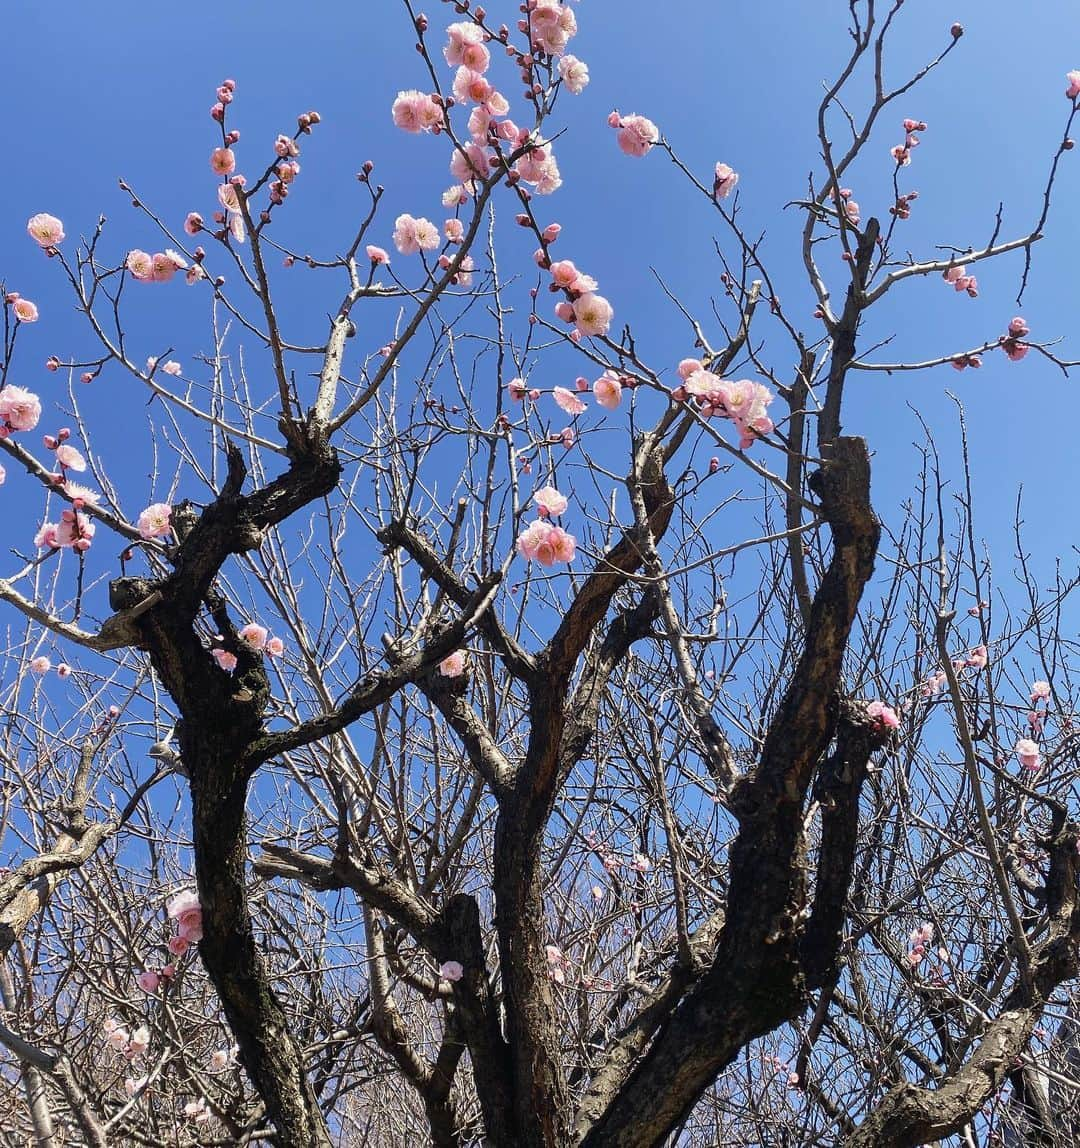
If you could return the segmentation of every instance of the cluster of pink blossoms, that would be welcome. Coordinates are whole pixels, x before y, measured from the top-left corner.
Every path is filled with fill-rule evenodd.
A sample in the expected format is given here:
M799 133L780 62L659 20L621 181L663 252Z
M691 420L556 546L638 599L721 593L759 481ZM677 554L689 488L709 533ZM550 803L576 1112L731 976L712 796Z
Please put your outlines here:
M543 516L530 524L518 537L517 546L519 553L528 560L534 560L547 568L558 562L572 562L576 551L576 539L562 528L554 525Z
M33 430L38 423L41 413L41 403L37 396L24 388L8 383L0 391L0 438L5 438L13 432Z
M573 10L558 0L531 0L528 4L528 21L519 21L519 31L529 31L533 48L553 56L558 56L565 52L568 41L577 33L577 22Z
M673 393L674 398L681 401L691 396L698 401L700 412L705 419L715 415L732 420L740 434L740 449L748 449L757 437L773 432L774 424L766 410L775 397L767 386L748 380L725 380L705 368L703 361L696 359L683 359L678 366L678 373L683 382Z
M86 470L86 463L81 453L67 442L71 435L70 428L60 428L56 436L48 435L43 435L43 445L54 452L59 472L51 476L58 485L65 483L67 470L82 472Z
M545 251L541 249L536 252L536 261L542 266L546 266L552 275L552 290L561 290L569 297L556 305L555 312L558 318L565 322L574 323L575 330L570 337L576 340L584 336L600 336L606 334L610 327L614 314L613 308L606 298L596 293L599 284L594 278L579 271L571 260L550 261ZM552 243L558 235L558 224L544 232L545 242Z
M908 118L904 118L902 125L905 135L905 142L890 149L890 153L899 166L908 166L911 161L911 151L920 144L920 139L916 133L927 131L927 124L923 121L918 121Z
M957 292L965 292L972 298L978 297L978 286L976 276L968 274L966 266L962 265L954 265L943 272L943 279L954 287Z
M168 942L168 947L171 954L178 957L185 955L191 945L201 941L203 934L202 911L197 893L192 890L185 890L167 902L167 916L176 922L177 932Z
M571 962L557 945L549 944L545 946L548 969L548 977L559 985L564 985L566 981L566 975L571 967Z
M1032 737L1036 738L1041 736L1048 714L1051 695L1051 688L1048 682L1040 680L1033 683L1030 696L1032 708L1027 715L1027 723Z
M1022 342L1023 337L1027 336L1030 330L1024 318L1017 316L1012 319L1008 325L1007 334L999 338L999 344L1004 352L1011 361L1020 361L1026 356L1030 348L1029 344Z
M44 523L39 529L34 539L34 546L38 549L61 549L70 548L81 553L89 549L96 530L96 523L77 508L62 510L60 523Z
M142 282L166 282L172 279L178 270L188 270L188 264L182 255L172 249L152 254L134 248L128 254L125 261L126 268L135 280Z
M109 1048L122 1053L129 1060L143 1054L149 1049L150 1035L148 1028L144 1025L140 1026L130 1033L114 1017L109 1017L103 1023L102 1028L106 1042Z
M875 700L867 704L867 715L875 726L881 731L898 729L899 725L899 718L895 710L880 700Z
M415 218L407 213L397 216L393 236L393 241L396 248L401 254L414 254L420 251L430 251L439 247L440 239L437 227L425 218Z
M49 672L52 668L52 663L49 657L45 655L39 655L30 660L29 667L32 672L40 676ZM58 677L65 678L70 676L72 672L71 667L66 663L62 662L57 665L56 670Z
M912 931L909 938L912 948L908 955L908 962L913 968L925 958L927 948L933 941L935 929L930 922L924 922L916 929Z
M238 631L238 637L249 648L256 651L262 651L271 656L281 656L284 652L284 643L282 639L277 637L270 637L267 628L257 623L248 623Z

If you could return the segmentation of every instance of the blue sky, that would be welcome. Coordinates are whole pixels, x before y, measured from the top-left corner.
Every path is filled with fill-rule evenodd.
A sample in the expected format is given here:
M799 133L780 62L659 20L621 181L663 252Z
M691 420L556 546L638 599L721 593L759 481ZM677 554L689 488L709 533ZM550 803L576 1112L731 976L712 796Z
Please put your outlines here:
M16 381L62 404L63 380L42 370L46 355L77 356L92 347L56 271L23 233L27 217L41 209L63 217L70 237L90 232L99 212L108 215L107 252L118 261L130 246L161 247L149 223L116 187L121 175L175 229L189 210L213 211L214 178L206 167L215 132L207 114L216 84L227 74L239 82L231 122L241 130L240 168L306 109L317 108L324 121L304 148L303 171L275 237L302 250L331 253L365 210L354 172L372 158L389 205L372 238L385 243L398 210L439 218L438 193L449 183L442 141L403 135L390 123L389 106L398 89L426 85L403 5L393 0L317 5L303 13L291 4L171 6L124 2L57 8L17 0L7 5L0 61L8 91L19 95L0 234L0 276L41 307L42 320L22 333ZM719 270L712 245L721 221L658 151L640 161L621 156L605 120L611 108L650 115L685 161L705 178L719 158L741 172L740 211L748 233L766 233L765 252L789 313L812 330L812 302L794 243L801 219L783 204L802 195L815 157L813 117L819 91L846 51L846 5L787 1L773 4L583 0L573 50L591 66L592 84L576 101L564 100L557 151L565 187L541 205L545 217L564 224L559 253L595 275L653 364L670 368L691 350L685 325L657 288L651 267L704 318L717 291ZM901 184L922 194L903 233L916 256L931 257L937 244L979 245L989 236L998 202L1004 202L1004 234L1024 232L1035 215L1049 160L1065 119L1064 72L1080 64L1080 14L1068 0L1047 0L1016 17L1016 5L1002 0L910 0L896 24L888 75L899 79L944 47L953 18L967 28L957 52L915 92L888 111L851 180L865 218L889 206L892 166L887 154L905 114L928 120L929 130ZM977 523L1008 566L1012 508L1018 487L1026 485L1028 535L1041 566L1072 544L1060 525L1078 475L1069 410L1073 383L1033 355L1020 365L992 353L980 373L942 368L917 376L862 376L850 387L845 429L867 435L876 454L875 501L886 519L912 486L918 407L955 461L956 422L947 388L966 404L972 437ZM880 306L868 330L898 335L888 358L923 358L962 349L999 334L1015 311L1020 258L978 268L982 294L972 301L933 279L908 283ZM1074 266L1080 249L1078 150L1063 161L1057 198L1023 309L1036 339L1066 338L1064 353L1078 357ZM113 368L78 395L132 517L150 500L147 453L136 448L155 412ZM208 348L206 299L175 284L128 293L138 355L171 346L186 365ZM319 338L339 291L295 269L278 274L279 307L294 338ZM40 498L23 477L9 474L4 500ZM432 45L453 15L449 5L431 4ZM385 340L390 314L360 334L373 348ZM842 291L844 267L825 258L834 293ZM512 99L517 86L505 63L496 61Z

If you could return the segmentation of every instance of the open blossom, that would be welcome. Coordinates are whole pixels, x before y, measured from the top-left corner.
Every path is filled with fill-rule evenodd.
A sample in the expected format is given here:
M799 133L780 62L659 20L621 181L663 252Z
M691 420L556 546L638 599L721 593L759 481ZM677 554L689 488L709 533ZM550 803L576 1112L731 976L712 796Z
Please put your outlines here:
M575 555L576 541L572 535L543 518L538 518L519 535L517 542L519 553L528 560L535 560L544 566L550 566L557 562L571 562Z
M215 1071L219 1071L225 1068L229 1064L230 1058L230 1054L228 1049L218 1049L211 1054L210 1061L211 1070Z
M459 962L451 960L441 964L439 968L439 975L442 979L454 982L461 980L464 972L463 967Z
M13 303L13 310L16 317L21 322L28 323L37 321L39 315L37 306L28 299L18 298Z
M197 943L202 937L202 910L197 893L193 890L187 889L176 895L167 902L166 909L168 917L176 921L180 935L192 943Z
M554 56L562 54L565 50L567 43L577 32L576 16L570 7L556 0L540 0L530 12L530 25L532 46Z
M0 422L10 431L28 431L34 429L40 419L41 411L41 403L36 395L21 387L9 383L0 390Z
M65 509L48 544L53 547L62 548L70 547L81 552L87 550L96 531L96 523L73 509Z
M1016 755L1024 769L1035 771L1039 769L1041 764L1040 751L1038 744L1030 739L1022 738L1017 741L1015 748Z
M128 254L126 260L126 266L131 275L136 279L142 281L150 281L153 274L153 257L148 253L139 249L133 249Z
M567 388L557 385L553 390L553 396L557 404L562 410L571 415L577 415L587 410L587 405L583 402L572 392Z
M533 500L537 505L539 514L543 517L554 516L559 516L566 512L568 505L568 499L553 486L549 484L534 493Z
M614 313L611 304L602 296L589 292L576 299L573 306L575 326L582 335L597 336L606 334L610 326Z
M161 369L163 373L173 376L179 376L182 372L182 367L180 363L174 360L168 360L162 365Z
M367 245L366 249L366 254L373 264L378 265L386 264L390 261L389 256L385 249L374 245Z
M425 218L415 218L407 213L397 217L393 234L393 241L400 254L414 254L422 250L428 251L436 249L439 245L439 233L435 225Z
M727 198L735 188L739 181L739 175L726 163L718 162L715 167L714 190L714 197L718 199Z
M59 465L63 468L81 472L86 470L86 461L76 448L66 444L62 444L55 449L55 456Z
M572 55L563 55L558 64L558 70L564 84L571 93L576 95L581 93L588 84L590 79L588 68L585 62Z
M138 975L136 979L139 986L143 991L149 994L156 993L160 986L161 980L160 973L154 970L145 970Z
M1074 99L1080 95L1080 70L1074 70L1066 73L1066 78L1068 86L1065 93L1067 98Z
M239 639L254 650L261 650L265 647L269 633L266 628L256 623L248 623L238 633Z
M138 1055L144 1053L148 1048L150 1041L150 1035L149 1030L146 1025L141 1025L131 1034L129 1050L132 1055Z
M1049 682L1040 680L1033 683L1031 690L1030 698L1033 704L1039 700L1049 700L1051 695L1051 687Z
M156 503L149 506L140 513L137 523L137 528L141 536L145 539L150 539L163 536L171 532L171 505L162 503Z
M447 240L452 243L462 243L464 236L464 227L462 221L456 218L451 218L444 221L444 235Z
M46 248L58 245L65 237L62 221L57 218L46 213L39 213L30 218L27 224L27 232L41 247Z
M964 664L969 667L980 670L986 667L988 660L988 653L986 645L979 645L969 651L969 655Z
M617 128L617 142L621 151L630 156L640 157L645 155L659 139L659 130L653 122L645 117L635 114L623 117L613 112L614 124Z
M272 637L266 642L265 651L270 656L280 657L284 652L284 644L282 639L277 637Z
M443 109L434 101L430 95L416 90L400 91L392 105L392 118L396 127L411 133L429 131L443 123Z
M458 677L462 675L465 669L465 656L464 651L458 650L453 652L439 663L439 671L442 676L449 677Z
M492 161L492 153L480 144L474 142L466 144L464 148L456 147L452 154L449 167L453 177L465 183L484 178L490 170Z
M237 659L235 655L221 648L212 648L211 653L220 668L228 672L232 672L236 667L237 663Z
M880 700L874 700L867 705L867 714L875 724L884 729L896 729L899 725L899 719L895 711Z
M45 675L51 668L51 660L46 656L40 655L31 660L29 665L32 672L39 675Z
M593 384L593 392L598 404L609 410L614 410L620 405L622 385L617 375L609 371L605 371Z
M537 145L526 154L519 158L515 164L515 171L523 181L533 186L537 194L546 195L555 192L562 184L561 175L550 145L538 140Z

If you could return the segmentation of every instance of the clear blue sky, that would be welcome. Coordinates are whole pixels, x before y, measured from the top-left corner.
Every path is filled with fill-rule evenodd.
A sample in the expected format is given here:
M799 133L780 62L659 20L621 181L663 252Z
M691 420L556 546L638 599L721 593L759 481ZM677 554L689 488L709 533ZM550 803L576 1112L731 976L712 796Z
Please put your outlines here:
M188 210L213 211L214 180L206 164L215 136L207 113L216 84L227 74L239 82L232 123L242 131L241 164L309 107L319 109L324 123L304 148L303 170L277 238L327 254L359 219L364 203L353 177L363 160L373 158L390 206L376 241L388 242L392 218L399 210L440 218L437 195L448 182L443 142L403 135L391 126L388 107L399 88L427 86L402 5L394 0L341 4L147 4L118 0L92 5L8 1L0 63L9 97L10 162L0 223L0 273L9 287L38 302L43 319L24 331L15 381L63 403L62 379L42 370L46 355L76 356L92 346L54 268L24 235L26 217L44 209L63 218L70 238L90 232L100 211L109 216L108 253L118 260L129 246L161 247L151 228L116 188L121 175L175 228ZM636 161L620 155L604 119L612 107L653 117L685 160L705 177L719 158L739 169L742 217L749 232L768 232L766 251L787 306L812 328L812 304L792 242L800 220L782 204L802 194L814 156L812 119L821 85L847 49L845 3L583 0L574 50L591 66L592 85L565 110L569 129L557 146L565 186L542 208L565 226L559 252L595 275L654 363L674 365L690 349L684 324L660 295L647 269L653 265L703 317L720 273L711 246L719 221L658 152ZM930 257L936 243L981 244L989 235L998 201L1005 202L1005 233L1028 227L1065 114L1064 72L1080 65L1080 10L1069 0L1019 6L1006 0L910 0L897 25L889 67L897 79L945 45L951 20L962 20L968 33L945 66L890 113L852 181L865 218L888 208L891 173L887 152L904 114L927 119L930 127L904 182L922 193L905 233L915 254ZM947 387L964 398L973 435L978 523L1008 566L1011 508L1018 486L1026 485L1029 538L1044 564L1071 545L1066 516L1079 475L1073 443L1073 383L1033 356L1020 365L992 353L981 372L940 369L920 376L863 376L853 386L845 429L867 434L878 456L874 498L886 518L911 486L918 428L908 404L923 411L947 445L957 437ZM968 346L1000 333L1013 313L1020 262L978 268L983 292L974 302L931 280L911 284L881 308L874 330L899 336L888 357L928 357ZM1055 205L1024 307L1034 338L1066 337L1065 353L1080 357L1075 267L1080 251L1080 150L1065 158ZM149 413L133 382L112 369L80 394L132 517L150 500L142 457L118 452L144 433ZM186 366L208 348L205 302L178 284L129 292L140 355L172 345ZM319 336L338 291L294 271L280 275L279 305L294 337ZM37 517L39 492L10 469L2 500ZM450 5L429 4L433 33L453 17Z

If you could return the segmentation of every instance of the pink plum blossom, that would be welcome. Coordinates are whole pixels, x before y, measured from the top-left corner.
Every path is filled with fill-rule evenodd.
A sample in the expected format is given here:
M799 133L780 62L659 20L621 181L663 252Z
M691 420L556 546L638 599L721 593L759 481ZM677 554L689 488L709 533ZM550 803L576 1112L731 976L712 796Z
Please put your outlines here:
M1030 739L1022 738L1016 742L1015 752L1020 763L1023 768L1030 771L1037 771L1041 764L1040 749L1037 743Z
M714 188L713 194L716 199L725 199L733 192L739 181L739 175L726 163L718 162L715 167Z
M571 562L575 555L576 541L572 535L542 518L538 518L518 536L517 545L520 554L528 560L534 560L546 567L551 566L558 562Z
M588 84L590 79L588 68L585 62L570 54L564 56L559 60L558 67L559 74L567 89L574 95L580 94Z
M167 946L169 951L173 956L182 957L186 954L192 942L179 934L170 938Z
M449 41L442 51L448 65L455 67L465 65L477 71L486 71L487 63L482 67L476 65L478 61L483 61L485 57L476 52L475 48L483 48L489 61L490 57L484 45L484 32L480 26L471 22L459 22L450 24L447 28Z
M464 228L462 220L455 218L445 220L443 232L448 242L455 243L462 243L464 236Z
M9 431L32 431L41 417L41 402L35 394L19 386L9 384L0 389L0 420Z
M400 91L392 104L392 118L396 127L411 133L430 131L443 123L443 109L434 101L430 95L416 90Z
M13 304L13 310L15 315L18 320L24 323L29 323L37 321L39 314L37 306L30 300L22 298L17 298Z
M462 980L464 970L462 964L456 961L450 960L441 964L439 968L439 975L442 979L453 982Z
M214 647L210 652L220 667L227 672L232 672L236 667L237 663L237 659L235 655L221 648Z
M979 670L985 668L988 662L988 653L986 645L979 645L969 651L969 655L965 662L966 666Z
M1065 93L1066 97L1070 99L1076 99L1080 94L1080 70L1073 70L1066 73L1066 78L1068 86Z
M574 301L574 320L577 331L583 336L598 336L606 334L610 326L614 313L611 304L602 296L589 292Z
M148 540L171 533L171 505L163 503L155 503L144 509L138 517L137 528L141 537Z
M163 373L173 376L179 376L182 372L182 366L178 361L172 360L168 360L162 365L161 369Z
M166 906L167 916L177 922L179 934L191 943L197 943L202 937L202 910L197 893L189 889L183 891L168 901Z
M617 118L617 142L620 149L625 154L637 157L644 156L659 141L659 130L653 122L645 117L636 114Z
M45 675L51 668L51 661L47 656L39 655L31 660L29 665L32 672L39 675Z
M282 639L277 637L273 637L267 640L265 649L266 653L271 656L280 657L284 652L284 644Z
M265 647L269 633L266 628L256 623L248 623L238 633L239 639L254 650L261 650Z
M556 0L538 0L535 6L531 8L529 25L533 47L554 56L564 53L568 41L576 34L577 26L575 14L569 6Z
M463 675L465 668L465 652L457 649L439 663L439 671L442 676L449 677L458 677Z
M184 225L184 231L189 235L193 236L199 233L203 227L203 218L198 212L189 212L185 219Z
M229 1050L225 1049L218 1049L211 1054L210 1061L210 1067L212 1071L220 1071L228 1065L230 1058Z
M389 256L384 248L373 245L367 245L366 249L366 254L373 264L378 265L386 264L390 261Z
M134 249L128 253L126 260L126 266L131 275L138 281L150 281L153 274L153 257L146 252L138 249Z
M233 173L236 166L235 154L229 147L218 147L211 153L210 164L212 170L216 175L227 176Z
M393 241L400 254L414 254L422 250L427 251L436 249L439 245L439 234L435 225L425 218L415 218L407 213L397 217L393 234Z
M558 517L566 512L569 500L552 485L547 485L534 493L533 500L537 505L539 514L543 517L553 516Z
M1034 703L1040 700L1049 700L1051 696L1051 687L1049 682L1040 680L1033 683L1031 689L1030 700Z
M880 700L874 700L867 705L867 714L878 727L884 729L896 729L899 725L899 718L895 711Z
M577 294L583 294L596 291L598 284L594 278L579 271L571 260L553 261L549 268L555 286Z
M86 462L80 452L74 447L67 444L63 444L56 447L55 454L58 464L63 468L81 472L86 470Z
M620 405L622 387L619 377L611 371L605 371L593 384L593 392L597 402L601 406L609 410L614 410Z
M158 971L148 969L140 973L136 978L139 986L143 991L149 994L153 994L157 992L161 982L161 977Z
M568 414L575 415L582 413L587 409L587 405L583 402L569 389L561 386L556 386L553 390L553 396L558 406Z
M46 213L40 213L31 217L27 224L27 233L43 248L56 247L65 237L62 221L57 218Z

